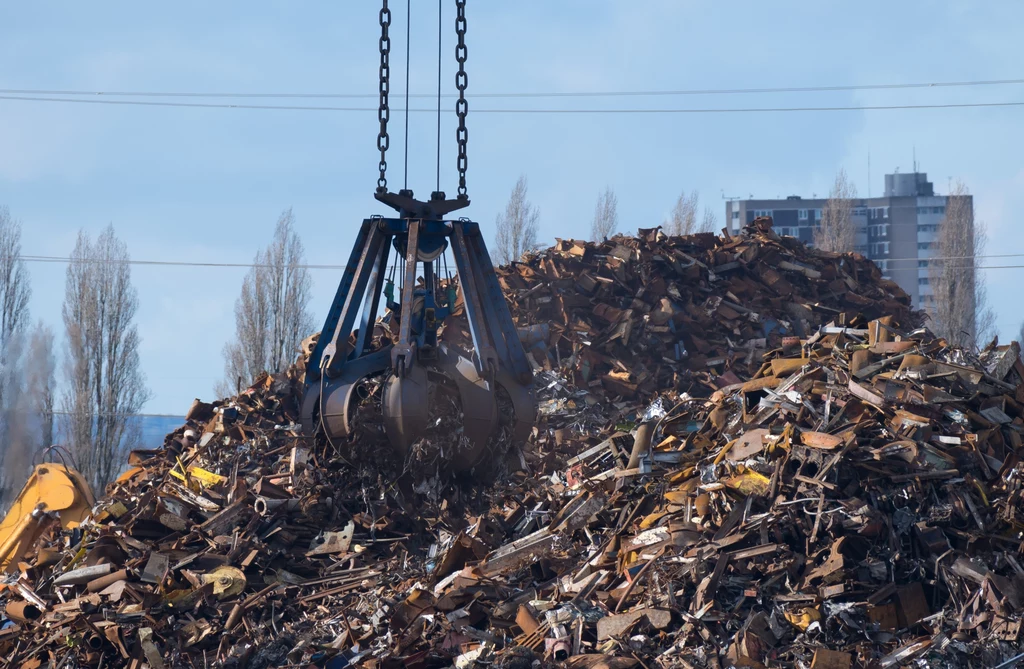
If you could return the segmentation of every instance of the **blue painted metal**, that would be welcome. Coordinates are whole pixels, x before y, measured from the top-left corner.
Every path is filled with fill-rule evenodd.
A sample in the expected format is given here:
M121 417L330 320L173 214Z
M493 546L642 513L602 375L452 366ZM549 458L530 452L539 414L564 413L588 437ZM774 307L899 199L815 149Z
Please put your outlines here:
M392 366L396 375L403 376L415 363L415 347L411 339L413 317L412 310L414 302L413 298L416 279L417 255L420 221L414 220L408 223L405 282L403 286L401 305L402 310L406 312L400 320L400 327L399 340L392 350Z
M488 294L484 277L487 272L493 274L493 270L488 264L486 272L481 265L481 257L474 243L479 236L479 231L466 230L465 222L459 221L452 224L456 234L461 235L462 242L465 246L472 276L467 278L481 294L483 303L482 310L485 320L490 341L494 349L500 365L508 368L510 361L508 346L502 334L497 316L498 309L494 308L498 303L493 302L493 295Z
M328 334L335 331L344 304L345 298L351 290L352 282L367 240L373 219L366 219L362 223L345 270L333 301L330 308L318 342L307 364L306 379L312 381L319 380L321 372L321 362L324 351L328 343Z
M353 277L349 280L351 284L349 290L344 296L337 324L330 341L324 350L324 357L328 358L326 369L328 376L337 376L341 371L348 356L337 354L339 348L343 350L354 327L362 297L364 295L374 262L380 252L381 247L385 242L385 236L377 222L371 219L364 251L360 255Z
M356 358L366 354L372 341L373 332L380 301L390 249L390 245L385 241L381 246L380 252L374 257L371 275L368 281L369 290L366 294L361 316L359 331L355 348L352 353L352 357Z
M477 370L482 376L488 375L499 363L486 326L481 296L474 274L464 234L465 226L453 224L453 233L456 243L451 246L465 300L468 321L475 349L475 362Z
M500 338L505 342L508 359L505 363L507 369L516 377L520 384L526 385L532 382L533 373L518 336L518 331L505 304L505 298L493 268L492 262L478 228L470 238L472 250L478 258L478 266L486 269L482 274L481 282L487 300L498 326L496 330L492 330L496 339Z

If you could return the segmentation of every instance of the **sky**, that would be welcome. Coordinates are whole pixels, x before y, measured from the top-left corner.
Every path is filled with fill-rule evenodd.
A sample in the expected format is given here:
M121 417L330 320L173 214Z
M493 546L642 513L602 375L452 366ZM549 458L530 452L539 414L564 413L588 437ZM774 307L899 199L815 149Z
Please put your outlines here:
M1024 254L1024 238L1016 221L1024 209L1024 107L783 112L592 114L484 113L485 109L716 109L1024 102L1024 85L830 92L717 94L610 98L480 98L481 94L807 87L1017 79L1024 75L1018 48L1024 4L1013 1L720 2L596 0L469 0L467 8L469 93L469 217L480 222L487 240L518 176L528 177L530 199L540 210L541 241L588 236L597 195L606 185L616 190L622 231L661 225L680 192L693 190L724 219L725 197L824 196L839 168L846 168L861 195L880 195L887 171L912 172L914 157L942 194L957 177L975 194L976 217L989 227L989 254ZM24 254L68 256L80 230L94 236L111 223L136 260L247 263L269 240L280 212L292 207L310 264L344 264L362 218L388 212L372 198L377 176L378 2L141 2L6 2L0 12L0 89L220 93L363 94L370 98L115 98L151 101L353 107L363 111L284 110L137 106L0 99L0 200L23 225ZM142 362L152 394L145 412L182 414L195 396L208 399L223 373L222 349L234 333L233 307L245 269L134 265ZM412 0L411 92L437 91L437 4ZM403 186L405 3L393 1L392 111L389 185ZM418 112L411 114L408 186L425 197L435 186L436 116ZM1024 314L1016 289L1024 269L1008 268L985 271L1002 340L1014 338ZM63 265L31 263L32 315L62 332ZM451 195L456 189L454 101L444 98L441 187ZM340 278L337 270L313 270L312 312L323 319ZM443 86L454 93L454 2L444 0ZM1020 257L986 260L991 265L1024 265ZM412 99L413 108L433 107L431 99Z

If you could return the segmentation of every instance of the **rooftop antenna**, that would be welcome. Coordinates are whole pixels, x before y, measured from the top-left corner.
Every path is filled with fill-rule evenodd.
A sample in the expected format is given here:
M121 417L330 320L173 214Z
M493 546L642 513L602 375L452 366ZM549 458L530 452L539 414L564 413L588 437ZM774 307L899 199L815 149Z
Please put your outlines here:
M868 153L867 167L868 169L868 197L871 198L871 165L870 150Z
M918 170L918 168L916 158L916 145L913 145L913 170L916 174Z

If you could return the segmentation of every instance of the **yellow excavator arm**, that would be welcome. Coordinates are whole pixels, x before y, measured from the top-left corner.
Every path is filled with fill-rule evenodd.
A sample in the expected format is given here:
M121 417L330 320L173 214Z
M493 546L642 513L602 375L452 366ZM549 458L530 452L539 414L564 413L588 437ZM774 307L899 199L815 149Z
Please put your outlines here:
M95 503L94 494L88 482L79 472L62 464L50 462L37 465L0 525L0 571L15 571L18 563L35 545L52 518L57 517L62 528L69 529L76 527L86 518Z

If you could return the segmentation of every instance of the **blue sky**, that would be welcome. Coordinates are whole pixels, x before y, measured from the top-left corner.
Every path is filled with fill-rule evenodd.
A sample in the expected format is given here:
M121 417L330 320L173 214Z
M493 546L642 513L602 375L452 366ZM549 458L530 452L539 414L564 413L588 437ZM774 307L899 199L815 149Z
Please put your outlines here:
M24 225L24 253L67 256L81 227L95 234L112 222L135 258L248 263L269 238L280 211L292 206L311 263L343 264L361 218L384 210L374 201L376 113L139 107L0 100L0 199ZM1024 253L1017 219L1024 208L1024 107L741 114L557 115L470 114L470 216L480 221L490 239L494 220L519 174L528 175L531 199L540 207L543 238L587 236L596 196L608 184L618 192L622 229L659 225L681 190L699 189L704 202L724 216L723 196L824 195L837 169L846 167L862 195L881 193L884 172L911 170L913 155L943 193L949 178L963 178L976 197L976 216L989 225L991 253ZM715 2L596 0L468 0L470 93L821 86L1020 78L1024 74L1018 47L1024 4L1016 2ZM376 93L378 2L222 2L215 3L59 2L7 3L0 11L0 88L145 91L333 93ZM233 305L245 270L136 266L143 365L154 395L146 411L181 413L195 396L206 398L222 373L221 348L233 334ZM585 100L472 100L472 107L774 107L1024 101L1024 85L995 87ZM436 84L436 2L413 0L412 91L430 92ZM419 114L411 120L410 186L425 195L434 185L434 116ZM1003 338L1014 335L1023 316L1015 290L1024 270L994 269L986 273ZM32 263L33 315L59 327L64 274L61 266ZM403 90L405 4L395 1L393 91ZM455 191L454 114L445 112L441 187ZM315 270L313 312L324 315L340 275ZM393 116L390 184L402 183L402 114ZM453 3L445 0L445 87L453 82ZM286 104L375 106L373 99L282 101ZM1018 258L991 264L1022 264Z

